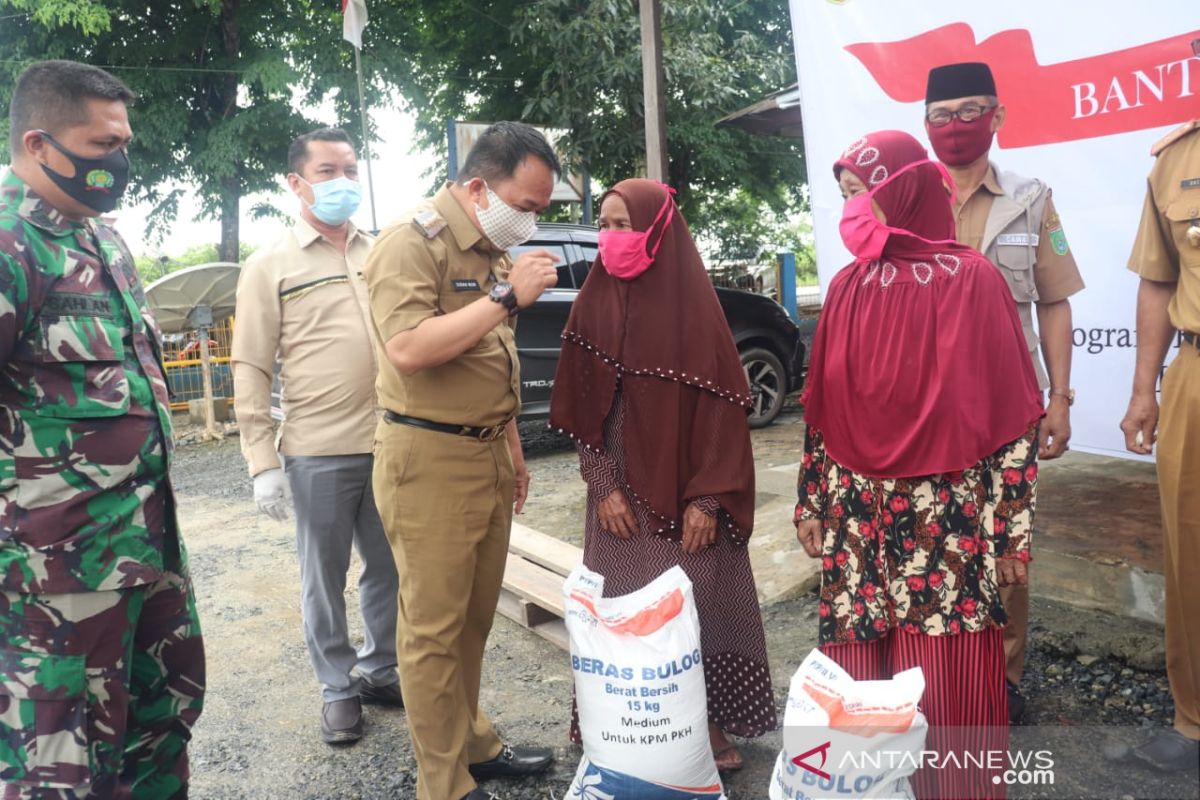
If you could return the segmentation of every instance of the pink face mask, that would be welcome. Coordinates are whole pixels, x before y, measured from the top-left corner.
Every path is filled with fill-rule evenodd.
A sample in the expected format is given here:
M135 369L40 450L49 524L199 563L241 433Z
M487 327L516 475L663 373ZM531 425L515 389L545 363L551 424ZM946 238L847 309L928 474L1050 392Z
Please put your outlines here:
M882 256L889 237L894 231L909 236L916 236L910 232L888 226L876 217L872 208L872 199L884 186L904 173L924 164L933 164L942 174L953 195L955 184L942 164L926 159L908 164L869 190L853 197L846 201L839 227L845 245L856 258L865 261L879 260Z
M628 230L600 230L598 238L598 247L603 266L609 274L621 280L631 281L646 271L653 263L674 213L674 203L670 195L675 192L668 187L668 195L664 204L647 230L643 232ZM666 218L652 252L648 252L651 234L665 214Z

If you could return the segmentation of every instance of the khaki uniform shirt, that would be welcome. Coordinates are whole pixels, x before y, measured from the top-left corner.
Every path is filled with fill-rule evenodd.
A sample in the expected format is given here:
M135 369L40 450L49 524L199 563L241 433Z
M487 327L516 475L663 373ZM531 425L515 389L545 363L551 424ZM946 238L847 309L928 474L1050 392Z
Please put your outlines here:
M249 257L239 281L232 353L236 410L243 449L252 476L280 466L276 448L286 456L321 456L371 453L377 416L374 387L377 369L363 268L374 239L351 226L345 255L302 219L286 235ZM277 355L281 368L283 422L276 442L270 410L272 376Z
M1061 221L1051 198L1047 196L1040 237L1036 249L1034 277L1039 303L1052 303L1066 299L1084 288L1084 283L1070 249L1061 254L1054 249L1050 232L1061 228ZM983 182L969 197L957 199L954 205L956 220L956 238L962 243L976 249L981 247L989 213L995 198L1004 193L997 180L994 168L990 167Z
M1049 379L1038 351L1039 340L1034 327L1032 303L1052 303L1064 300L1084 288L1084 283L1069 247L1049 189L1045 190L1042 218L1035 229L1036 245L1032 245L1033 263L1029 261L1030 234L1022 232L1016 235L1021 244L1009 244L1004 233L986 243L984 239L995 200L1004 194L994 167L990 164L984 180L969 196L957 198L954 207L957 240L983 253L999 267L1013 293L1041 390L1049 389ZM1024 225L1018 220L1015 227L1024 230Z
M446 186L409 216L383 230L364 270L369 289L371 311L380 346L432 317L457 311L485 296L494 282L506 279L512 264L506 254L494 251ZM520 393L519 366L512 319L493 328L473 347L448 362L405 376L395 369L381 349L378 391L381 406L396 413L446 424L481 426L497 425L518 414Z
M1149 176L1144 208L1129 263L1129 269L1150 280L1178 283L1169 307L1170 321L1177 329L1200 333L1200 245L1188 242L1187 231L1190 226L1200 226L1200 119L1168 136L1158 156Z

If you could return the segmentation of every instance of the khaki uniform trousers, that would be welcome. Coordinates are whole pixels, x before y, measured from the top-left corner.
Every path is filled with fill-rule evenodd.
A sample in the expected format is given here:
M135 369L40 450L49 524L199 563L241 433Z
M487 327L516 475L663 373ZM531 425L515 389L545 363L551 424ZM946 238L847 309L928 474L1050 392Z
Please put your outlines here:
M1160 488L1164 528L1165 628L1167 670L1175 705L1175 729L1188 738L1200 740L1200 582L1195 577L1200 564L1200 350L1184 343L1163 378L1157 448L1157 471Z
M377 504L395 559L400 579L397 634L397 658L408 723L418 766L417 800L460 800L476 787L467 765L497 758L502 746L486 714L478 708L482 659L498 600L506 561L513 507L514 471L506 439L488 443L471 438L381 421L377 430L373 482Z
M1004 629L1005 672L1007 680L1015 685L1020 684L1026 657L1030 607L1030 585L1011 585L999 588L999 595L1009 621ZM1029 578L1032 581L1032 564L1028 564Z

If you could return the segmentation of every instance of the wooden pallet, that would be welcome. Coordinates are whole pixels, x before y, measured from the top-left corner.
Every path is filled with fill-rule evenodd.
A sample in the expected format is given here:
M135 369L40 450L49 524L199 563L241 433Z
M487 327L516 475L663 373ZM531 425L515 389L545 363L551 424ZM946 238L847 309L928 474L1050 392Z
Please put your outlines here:
M513 523L509 549L498 608L499 613L513 620L564 649L568 649L568 638L564 620L565 615L562 588L564 578L583 561L581 549L519 524Z

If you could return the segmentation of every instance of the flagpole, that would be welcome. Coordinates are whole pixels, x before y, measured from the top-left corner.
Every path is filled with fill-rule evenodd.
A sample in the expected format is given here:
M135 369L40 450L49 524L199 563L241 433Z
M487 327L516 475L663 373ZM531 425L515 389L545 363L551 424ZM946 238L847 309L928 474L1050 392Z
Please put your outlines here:
M372 232L379 231L376 216L372 162L367 116L361 60L361 51L359 47L354 47L362 136L364 152L367 169L369 199L371 212Z

